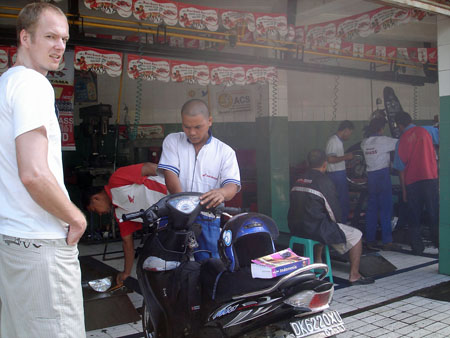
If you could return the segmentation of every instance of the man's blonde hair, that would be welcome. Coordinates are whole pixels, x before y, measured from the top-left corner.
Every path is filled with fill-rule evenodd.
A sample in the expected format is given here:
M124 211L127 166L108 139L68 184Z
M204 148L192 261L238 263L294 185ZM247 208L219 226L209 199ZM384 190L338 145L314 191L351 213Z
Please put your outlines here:
M45 10L49 10L62 15L65 16L64 12L58 7L52 4L44 2L34 2L27 5L20 11L17 19L16 28L17 46L20 47L20 32L25 29L27 31L33 36L36 26L39 20L41 15Z

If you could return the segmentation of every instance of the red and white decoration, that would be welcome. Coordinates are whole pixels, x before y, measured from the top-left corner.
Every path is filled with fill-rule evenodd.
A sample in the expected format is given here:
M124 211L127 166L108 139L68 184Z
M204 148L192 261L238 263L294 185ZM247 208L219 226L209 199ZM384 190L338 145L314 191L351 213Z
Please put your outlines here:
M122 61L123 57L122 53L92 48L81 47L77 46L75 49L74 62L74 67L76 70L89 71L87 70L93 71L99 74L107 74L113 77L120 76L122 69Z
M168 60L143 56L139 56L128 54L128 66L127 68L128 76L133 79L141 78L147 80L157 80L165 82L170 82L170 64Z

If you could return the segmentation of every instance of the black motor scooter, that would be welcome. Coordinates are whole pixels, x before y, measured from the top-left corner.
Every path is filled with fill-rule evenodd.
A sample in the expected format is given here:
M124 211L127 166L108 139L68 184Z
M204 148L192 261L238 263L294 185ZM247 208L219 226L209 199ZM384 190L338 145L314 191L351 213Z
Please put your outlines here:
M273 237L278 235L276 224L270 217L257 213L241 213L230 218L224 225L219 242L220 259L210 258L200 263L193 261L193 252L198 246L196 239L201 230L195 220L200 213L205 211L199 200L200 193L190 193L168 195L146 210L123 215L124 221L142 218L147 233L137 261L137 276L144 299L142 320L145 337L177 338L182 337L293 337L330 337L345 331L344 324L338 312L328 310L334 291L333 284L323 280L329 268L324 264L312 264L296 270L286 275L270 279L260 279L252 278L250 266L251 260L275 252ZM233 208L217 207L214 211L215 215L231 213ZM162 226L164 217L169 221Z

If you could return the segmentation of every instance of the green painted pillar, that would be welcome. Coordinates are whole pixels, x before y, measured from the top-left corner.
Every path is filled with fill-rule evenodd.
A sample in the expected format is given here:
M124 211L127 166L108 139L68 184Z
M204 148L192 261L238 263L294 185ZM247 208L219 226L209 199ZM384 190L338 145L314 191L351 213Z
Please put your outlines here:
M273 83L268 86L268 108L265 113L261 113L256 118L257 138L256 153L257 175L257 195L258 211L264 214L271 216L277 223L280 231L288 232L287 221L287 215L289 204L289 155L288 132L288 117L286 71L278 70L278 79Z
M439 126L440 136L439 159L440 213L439 238L439 272L443 274L450 275L450 96L440 96L440 121ZM446 84L450 87L450 82Z
M450 34L448 34L450 27L450 18L443 16L437 17L439 61L438 59L439 84L440 102L440 119L439 128L440 136L439 159L439 192L440 198L439 251L439 272L443 274L450 275L450 61Z

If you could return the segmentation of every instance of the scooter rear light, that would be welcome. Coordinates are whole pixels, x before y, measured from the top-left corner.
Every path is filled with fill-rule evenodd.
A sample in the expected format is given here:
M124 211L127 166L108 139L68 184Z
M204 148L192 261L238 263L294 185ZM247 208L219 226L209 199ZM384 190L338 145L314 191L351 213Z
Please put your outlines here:
M334 292L334 288L333 287L328 290L321 292L316 292L312 290L303 291L292 296L283 301L284 303L294 307L301 308L307 308L311 310L309 311L316 312L321 311L328 308Z

